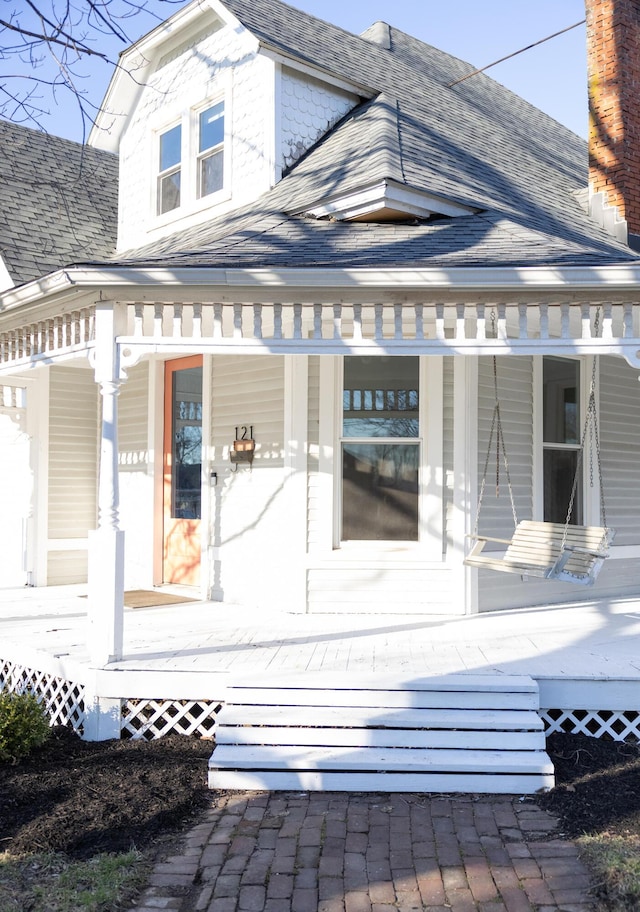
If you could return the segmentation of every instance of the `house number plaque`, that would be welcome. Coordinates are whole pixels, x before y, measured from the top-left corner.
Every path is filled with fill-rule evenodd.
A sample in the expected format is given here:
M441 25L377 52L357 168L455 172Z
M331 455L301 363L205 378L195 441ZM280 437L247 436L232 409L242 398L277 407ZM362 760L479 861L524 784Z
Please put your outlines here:
M230 458L232 463L236 464L236 470L238 464L243 463L251 465L254 457L255 449L255 441L253 435L253 425L248 426L235 426L235 437L230 450Z

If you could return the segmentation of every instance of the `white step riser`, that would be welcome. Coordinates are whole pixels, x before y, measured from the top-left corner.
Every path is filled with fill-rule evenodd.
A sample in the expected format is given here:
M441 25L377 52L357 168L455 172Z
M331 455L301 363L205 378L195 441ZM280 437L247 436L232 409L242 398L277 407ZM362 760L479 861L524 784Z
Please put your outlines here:
M331 727L345 726L402 729L441 729L515 731L543 731L544 727L541 718L530 710L511 711L507 710L445 709L415 709L411 708L383 709L379 707L352 707L345 718L345 708L314 706L311 718L309 707L287 706L251 706L227 704L218 719L218 725L304 727L309 725Z
M386 770L402 771L467 772L491 773L496 772L552 773L553 769L545 753L534 751L516 751L447 749L365 748L307 747L303 745L285 746L252 745L221 745L216 747L211 759L210 768L226 769L265 769L336 770L350 772L357 770L377 771Z
M431 676L420 679L414 676L406 677L386 673L374 674L353 674L318 672L305 672L292 675L280 674L269 679L268 686L280 690L290 689L297 690L313 689L317 691L326 690L333 692L343 690L352 693L359 690L415 692L458 691L467 692L538 693L537 683L530 677L525 675L499 675L459 674ZM243 684L235 684L232 689L234 693L239 694L256 689L261 691L266 683L263 676L258 680L248 675Z
M535 710L539 708L539 693L510 693L415 691L328 690L263 688L258 689L234 688L228 697L228 704L238 706L244 705L334 707L373 707L377 709L394 708L416 709L423 708L459 709L464 708L482 709Z
M431 748L447 748L493 750L545 750L544 732L426 731L363 728L333 729L275 727L247 728L226 726L217 727L215 740L218 746L240 744L329 746Z
M209 775L209 785L210 789L273 791L281 790L328 791L359 791L393 793L422 792L498 794L533 794L540 790L551 789L554 784L553 775L494 775L421 773L404 774L390 773L356 773L306 772L240 772L212 770Z
M231 687L218 718L215 749L210 761L209 783L211 788L262 790L358 790L396 792L426 791L528 794L553 786L553 767L545 751L543 723L536 712L539 705L537 684L529 677L461 675L405 682L386 682L354 676L341 682L327 680L327 676L298 676L290 680L271 680Z

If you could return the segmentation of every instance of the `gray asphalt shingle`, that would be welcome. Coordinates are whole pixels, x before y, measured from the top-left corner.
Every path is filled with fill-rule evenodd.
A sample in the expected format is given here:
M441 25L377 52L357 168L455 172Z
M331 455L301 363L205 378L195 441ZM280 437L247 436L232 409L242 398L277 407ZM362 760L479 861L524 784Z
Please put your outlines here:
M116 156L0 119L0 254L15 285L43 276L77 259L106 258L113 253L116 238L118 161Z

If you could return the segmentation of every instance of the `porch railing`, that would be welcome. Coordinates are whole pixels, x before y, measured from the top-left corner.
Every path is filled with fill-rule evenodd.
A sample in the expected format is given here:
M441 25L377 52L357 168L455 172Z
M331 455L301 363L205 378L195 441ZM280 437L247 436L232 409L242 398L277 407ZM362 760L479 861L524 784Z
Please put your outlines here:
M402 352L447 354L534 353L542 350L622 353L630 363L640 365L640 307L633 303L594 302L532 303L367 303L135 303L117 305L124 309L126 325L118 339L126 356L129 345L133 359L144 353L182 350L297 353ZM0 333L0 370L88 350L95 345L95 311L92 306ZM595 314L600 307L600 328L596 339Z

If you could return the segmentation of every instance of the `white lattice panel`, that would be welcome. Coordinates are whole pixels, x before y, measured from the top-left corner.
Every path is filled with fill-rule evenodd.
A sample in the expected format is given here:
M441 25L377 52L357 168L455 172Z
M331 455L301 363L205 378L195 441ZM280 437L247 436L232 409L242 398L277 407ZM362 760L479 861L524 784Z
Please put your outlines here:
M157 739L171 732L206 737L211 735L215 727L215 717L221 707L219 701L157 700L140 700L125 700L122 707L121 728L121 736L136 739Z
M0 666L0 689L15 693L32 692L44 706L49 717L50 725L70 725L75 731L82 732L84 717L84 688L80 685L38 670L4 660Z
M548 709L539 712L544 722L547 734L556 732L573 733L581 733L594 738L610 738L617 741L635 741L640 742L640 711L585 710Z

